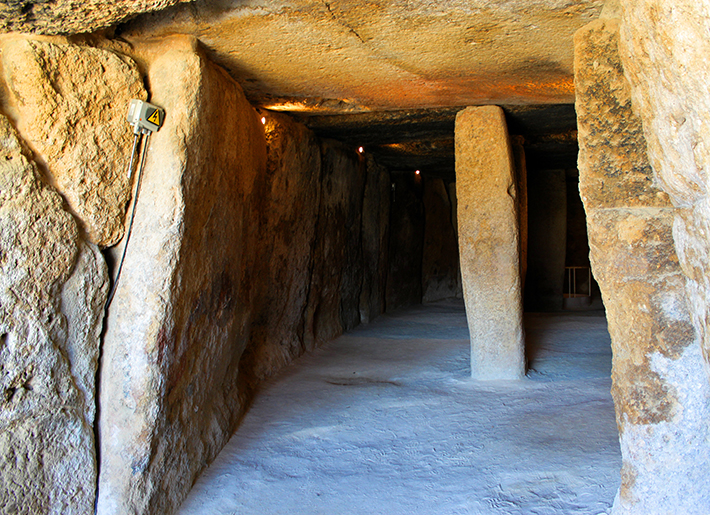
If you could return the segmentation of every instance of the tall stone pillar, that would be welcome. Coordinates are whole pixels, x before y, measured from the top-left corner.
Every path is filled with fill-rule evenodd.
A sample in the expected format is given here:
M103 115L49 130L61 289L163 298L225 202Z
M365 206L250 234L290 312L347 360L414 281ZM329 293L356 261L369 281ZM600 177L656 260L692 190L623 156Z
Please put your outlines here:
M592 269L600 287L606 308L613 351L612 387L622 454L621 486L612 511L615 515L683 513L688 514L708 513L710 494L707 470L710 465L708 413L710 390L704 371L698 336L692 325L683 276L673 241L674 218L677 211L666 194L660 190L649 161L641 120L632 112L631 93L619 55L619 22L615 19L600 19L579 30L575 37L575 82L580 151L579 157L580 191L586 210Z
M468 107L457 114L455 128L455 140L459 242L463 290L471 342L471 366L473 378L485 380L522 378L525 372L519 251L519 233L514 162L503 111L498 106Z

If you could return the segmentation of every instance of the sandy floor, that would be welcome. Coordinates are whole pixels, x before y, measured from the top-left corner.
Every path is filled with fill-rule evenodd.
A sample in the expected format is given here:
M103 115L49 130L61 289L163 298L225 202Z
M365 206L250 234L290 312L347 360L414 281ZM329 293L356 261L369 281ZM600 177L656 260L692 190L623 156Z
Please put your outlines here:
M520 514L608 514L619 483L620 453L610 393L611 350L604 317L577 315L528 315L526 320L530 370L525 381L478 383L468 378L468 338L463 304L444 301L385 316L367 326L361 327L297 362L265 386L238 431L208 470L200 477L180 511L180 515L304 515L385 514L389 515Z

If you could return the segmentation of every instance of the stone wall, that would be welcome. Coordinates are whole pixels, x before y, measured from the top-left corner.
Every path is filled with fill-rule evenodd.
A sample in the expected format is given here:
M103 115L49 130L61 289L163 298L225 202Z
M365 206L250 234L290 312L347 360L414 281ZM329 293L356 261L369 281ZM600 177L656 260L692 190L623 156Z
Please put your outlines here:
M257 258L257 233L251 208L258 194L255 186L266 170L266 147L262 124L239 88L226 73L209 62L196 48L196 41L178 38L160 43L147 67L152 101L166 110L165 126L151 138L133 231L120 282L107 319L103 348L99 429L101 453L98 513L171 513L179 504L201 470L219 451L233 431L241 407L236 390L239 358L248 341L255 281L251 274Z
M448 298L462 298L462 290L457 237L453 226L451 202L448 189L441 178L425 178L423 199L425 220L422 265L422 302L432 302Z
M634 110L641 120L648 147L648 156L659 185L669 195L676 208L673 235L681 266L686 276L686 286L694 324L700 335L707 371L710 372L710 244L706 233L710 222L710 176L710 122L707 115L710 105L710 97L707 92L710 81L710 69L707 65L710 48L707 33L710 22L710 4L708 0L665 3L654 0L639 0L621 4L620 51L625 74L630 84Z
M126 161L131 145L130 131L125 130L125 107L128 96L146 97L135 62L108 50L68 44L65 40L37 41L21 37L7 37L2 40L3 87L2 110L10 118L0 117L3 145L0 232L1 259L0 320L2 339L0 366L4 395L0 415L3 478L0 482L0 505L10 513L89 514L94 508L97 474L94 429L96 413L95 387L104 304L108 287L107 268L96 244L114 243L122 233L123 217L130 186L126 177Z
M180 503L201 470L210 462L228 439L260 383L293 358L359 324L362 309L372 318L381 312L381 302L362 299L363 283L382 291L378 260L373 268L363 262L365 239L369 253L381 256L387 218L362 216L369 176L375 184L368 200L378 214L389 206L378 182L388 183L386 172L337 142L321 141L285 116L254 112L236 83L203 56L193 41L175 39L136 47L144 55L154 102L166 108L166 124L151 144L143 191L144 211L139 211L120 286L108 319L105 347L107 369L102 378L102 402L107 406L101 419L102 455L98 513L169 513Z
M1 132L5 150L0 227L2 254L0 282L2 339L0 350L4 399L0 414L0 442L3 452L2 505L19 513L87 514L93 512L98 480L98 513L171 514L234 430L260 381L305 351L379 315L384 310L391 183L387 170L336 142L324 142L287 117L253 111L237 84L205 56L194 39L177 37L154 41L73 43L60 39L8 38L3 39L4 102ZM144 78L154 103L166 109L165 127L150 138L134 228L117 291L105 322L103 309L108 287L106 265L97 245L110 245L121 239L132 182L126 172L132 137L124 118L129 97L146 98ZM97 417L101 452L97 454L94 436ZM116 259L124 242L106 251ZM95 388L100 378L98 413ZM106 333L100 349L102 322Z
M70 2L51 2L43 0L31 0L24 2L11 1L0 4L0 32L24 32L50 35L87 33L105 28L139 14L164 9L184 0L92 0L84 1L79 4Z
M386 284L388 268L388 249L391 185L389 172L386 168L377 164L372 157L368 155L367 166L367 177L362 208L362 256L364 267L360 304L360 318L363 323L367 323L385 311L385 304Z
M698 514L707 512L708 498L709 433L707 424L710 390L703 366L697 331L693 329L681 268L673 240L674 220L678 212L660 186L650 166L641 120L632 112L631 95L618 50L619 20L603 18L580 30L575 37L577 109L580 149L579 159L580 189L586 211L593 272L599 283L606 308L613 350L612 390L617 416L623 462L621 487L614 505L614 514L681 513Z

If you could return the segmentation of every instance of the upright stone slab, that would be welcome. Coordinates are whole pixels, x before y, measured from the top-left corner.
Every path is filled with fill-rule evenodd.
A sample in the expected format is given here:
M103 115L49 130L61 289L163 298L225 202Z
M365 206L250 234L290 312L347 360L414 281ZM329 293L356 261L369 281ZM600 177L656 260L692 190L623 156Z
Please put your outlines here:
M102 362L100 435L101 455L98 507L99 515L142 515L172 513L187 494L200 471L215 457L235 428L242 411L238 393L239 360L247 343L252 310L252 271L257 257L259 235L252 217L258 213L255 195L255 180L266 173L265 129L236 82L203 55L194 39L174 38L153 42L146 52L151 101L166 110L164 127L151 137L132 237L117 290L108 315ZM135 48L142 49L144 44L136 41Z
M101 246L112 246L121 239L126 208L131 192L131 183L126 173L134 135L127 127L125 116L130 100L134 98L145 99L147 95L136 63L129 58L106 49L69 44L57 37L45 42L17 36L2 41L2 65L10 93L8 109L16 120L19 132L37 154L53 184L62 195L90 241Z
M319 141L312 132L283 114L262 112L267 146L267 172L255 177L252 211L249 224L255 237L259 255L250 268L252 296L252 317L248 344L239 362L239 394L247 404L260 382L306 350L303 317L311 290L310 285L321 191L320 184L321 154Z
M390 311L422 302L422 261L424 237L424 209L422 199L421 179L413 174L393 174L391 178L393 186L391 191L392 199L390 206L390 232L388 257L389 263L386 288L386 310Z
M631 85L634 110L642 120L649 158L659 185L670 197L677 209L674 225L674 242L686 280L686 288L694 324L700 335L706 370L710 379L710 241L708 234L710 219L710 99L708 92L710 81L708 23L710 0L663 2L656 0L638 0L633 2L618 2L623 22L620 28L620 51L625 74Z
M455 142L458 214L458 231L463 291L471 341L471 361L472 377L479 379L520 379L525 371L520 272L518 213L516 202L516 181L512 152L503 111L498 106L468 107L457 114L455 128Z
M592 268L601 290L606 309L613 349L612 394L614 399L623 461L621 486L613 507L614 515L683 513L688 514L706 514L710 505L710 487L707 471L710 467L710 388L704 371L698 336L692 325L682 272L674 246L673 235L675 209L664 192L660 190L649 162L641 122L632 110L630 88L624 77L618 49L619 21L612 19L600 19L579 30L575 38L576 111L578 115L580 191L586 210Z
M310 349L336 337L360 323L360 288L364 271L361 246L362 216L361 210L366 179L366 169L364 158L342 143L327 140L321 142L321 195L316 230L317 237L313 248L313 264L308 304L304 319L306 347Z
M425 220L422 265L422 302L432 302L449 298L461 298L462 294L458 247L457 239L451 217L451 204L448 191L442 179L438 178L424 179L424 193L423 197Z
M93 511L97 468L93 426L95 414L95 381L103 308L108 284L105 264L98 249L82 241L75 220L64 208L61 196L41 180L39 171L7 119L0 115L0 321L0 512L10 514L87 515Z
M390 199L391 191L390 174L386 168L376 163L371 155L367 155L367 176L362 207L362 254L364 269L362 288L360 300L360 320L364 323L370 322L385 311L385 290L388 260L388 247Z

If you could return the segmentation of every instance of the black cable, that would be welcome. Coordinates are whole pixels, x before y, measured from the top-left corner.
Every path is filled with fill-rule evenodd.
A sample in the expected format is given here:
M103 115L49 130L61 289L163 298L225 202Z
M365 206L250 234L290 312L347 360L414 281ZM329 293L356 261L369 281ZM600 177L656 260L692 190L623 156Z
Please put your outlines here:
M135 215L135 211L139 194L144 166L146 153L150 136L150 132L146 132L146 137L143 145L142 154L140 160L136 187L131 209L130 222L126 233L125 242L121 258L119 264L114 282L105 305L105 310L108 310L116 291L126 254L133 226ZM133 162L137 145L140 139L140 133L135 134L133 149L129 166L129 174L133 167Z

